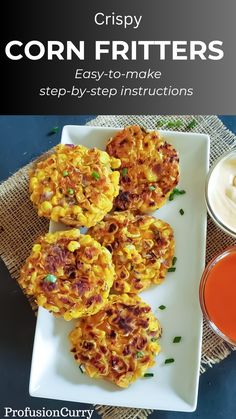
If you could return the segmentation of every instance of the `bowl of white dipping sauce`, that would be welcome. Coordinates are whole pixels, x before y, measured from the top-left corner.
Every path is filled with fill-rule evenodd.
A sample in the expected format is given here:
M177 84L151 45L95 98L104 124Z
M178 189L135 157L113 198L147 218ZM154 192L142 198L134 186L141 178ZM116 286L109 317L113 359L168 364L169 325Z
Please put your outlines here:
M209 172L206 183L205 195L208 212L213 220L223 231L236 238L236 148L222 155L213 165Z

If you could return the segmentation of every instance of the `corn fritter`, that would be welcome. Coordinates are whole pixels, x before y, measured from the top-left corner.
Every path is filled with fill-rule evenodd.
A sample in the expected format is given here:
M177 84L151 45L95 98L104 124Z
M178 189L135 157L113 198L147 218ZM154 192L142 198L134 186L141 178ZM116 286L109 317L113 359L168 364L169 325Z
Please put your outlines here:
M38 241L34 245L30 254L21 270L19 282L27 295L34 297L37 304L52 312L56 317L64 317L65 320L69 320L96 313L102 308L106 301L115 276L114 269L109 251L88 235L82 235L78 229L72 229L67 231L62 231L54 233L50 233L40 237Z
M148 132L136 125L124 128L108 141L106 149L109 155L121 160L120 173L120 192L114 202L115 208L121 210L128 210L143 212L151 212L163 206L168 198L171 192L176 186L179 180L179 159L178 154L174 147L163 139L159 133L154 131Z
M113 290L118 293L138 293L149 287L153 284L160 284L164 279L168 270L172 265L175 246L173 231L169 224L163 221L147 215L135 215L128 211L122 211L109 214L99 223L88 231L91 236L111 252L116 274L116 278L113 285Z
M38 210L38 215L46 217L56 222L60 221L66 225L79 227L80 226L89 227L94 225L102 219L112 208L114 198L119 194L119 172L115 169L119 167L120 161L109 156L106 152L94 148L89 149L81 145L76 146L71 144L65 145L62 144L55 147L54 153L42 161L38 162L36 166L30 174L30 199Z
M98 313L92 316L85 317L79 320L75 329L71 332L69 336L72 346L71 350L77 363L81 364L90 377L108 379L120 387L126 388L139 377L143 377L148 368L155 364L155 357L160 351L160 347L158 341L161 331L160 324L151 311L151 308L137 296L129 296L125 294L119 296L111 295L103 309Z

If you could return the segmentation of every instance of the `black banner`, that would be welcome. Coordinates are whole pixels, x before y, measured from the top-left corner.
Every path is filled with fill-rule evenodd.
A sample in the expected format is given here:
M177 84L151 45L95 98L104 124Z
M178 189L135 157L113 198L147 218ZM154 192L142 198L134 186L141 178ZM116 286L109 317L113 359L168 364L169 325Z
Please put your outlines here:
M204 1L182 0L175 2L171 0L160 1L154 0L104 1L95 2L91 0L84 1L72 0L62 1L42 0L38 2L27 1L8 5L2 17L7 24L1 36L1 46L0 50L2 86L1 103L1 114L111 114L120 113L202 114L206 113L236 114L236 85L235 28L236 2L232 0L225 1L213 0Z

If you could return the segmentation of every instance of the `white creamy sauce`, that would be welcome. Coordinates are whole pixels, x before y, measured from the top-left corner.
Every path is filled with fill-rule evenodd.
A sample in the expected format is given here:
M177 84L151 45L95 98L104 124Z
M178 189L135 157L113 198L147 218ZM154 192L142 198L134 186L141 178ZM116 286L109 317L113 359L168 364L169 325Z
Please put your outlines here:
M236 232L236 154L233 156L231 156L220 161L213 170L210 177L208 187L208 199L212 210L218 219L226 226L232 230Z

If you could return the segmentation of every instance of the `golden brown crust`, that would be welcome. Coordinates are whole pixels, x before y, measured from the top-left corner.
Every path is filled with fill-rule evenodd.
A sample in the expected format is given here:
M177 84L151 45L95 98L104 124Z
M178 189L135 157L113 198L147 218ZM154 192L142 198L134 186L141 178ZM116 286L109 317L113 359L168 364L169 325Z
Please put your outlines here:
M107 153L94 148L90 149L80 145L76 146L70 145L59 145L55 148L55 152L47 158L39 162L30 174L30 198L38 210L38 215L46 217L56 222L60 221L67 225L74 226L82 226L89 227L94 225L104 217L112 208L114 198L118 195L119 189L119 172L111 169L117 167L121 163L117 160L109 157Z
M69 320L90 314L96 313L105 303L108 297L110 289L113 283L115 273L110 254L106 249L88 235L82 235L78 229L71 230L53 233L49 233L44 236L40 237L33 247L32 251L21 270L19 283L28 295L34 297L37 304L53 312L55 316L63 316L65 320Z
M147 215L135 215L128 211L122 211L107 215L101 222L89 230L89 234L112 253L112 259L115 266L116 276L113 286L114 291L120 293L139 293L153 284L160 284L164 279L167 271L172 265L175 244L174 241L173 231L169 224L163 221Z
M120 296L110 296L108 301L103 309L98 313L92 316L86 317L79 320L75 329L71 332L69 337L72 345L71 351L74 355L75 360L84 367L86 372L90 377L107 379L119 386L125 388L139 377L142 377L148 368L154 365L155 361L155 356L159 353L160 349L158 342L161 330L158 320L154 317L150 307L137 296L129 296L125 294Z
M166 201L171 192L178 183L179 179L179 159L178 154L172 145L168 144L160 135L157 131L147 132L139 126L130 126L119 132L112 138L108 142L106 149L109 155L121 160L120 175L120 192L114 202L115 208L122 210L128 209L133 211L148 212L153 211L161 207Z

